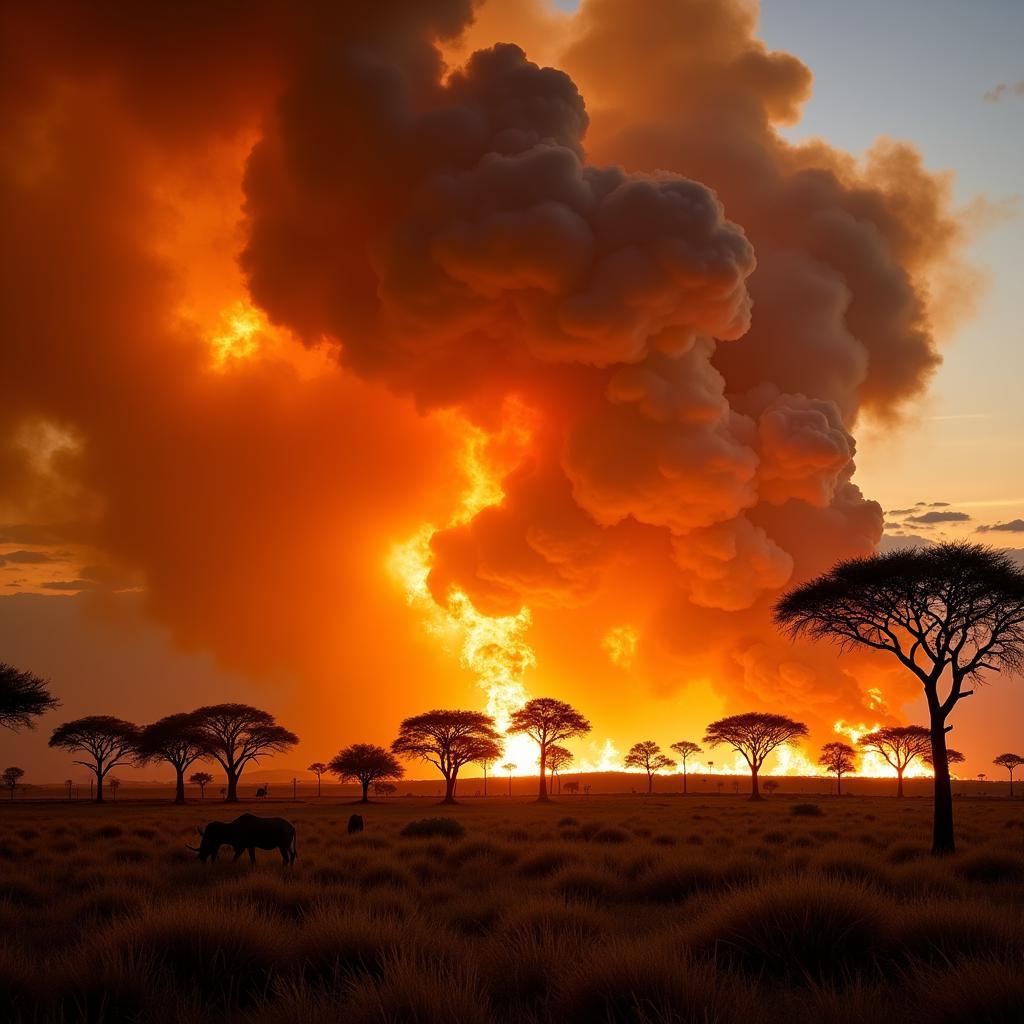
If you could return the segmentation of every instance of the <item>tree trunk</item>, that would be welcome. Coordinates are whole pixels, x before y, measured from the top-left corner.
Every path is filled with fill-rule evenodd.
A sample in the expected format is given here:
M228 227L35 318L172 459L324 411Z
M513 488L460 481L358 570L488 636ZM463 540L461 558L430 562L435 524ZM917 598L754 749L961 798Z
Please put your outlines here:
M238 777L237 773L228 771L227 774L227 792L225 800L230 803L238 803L238 798L237 793Z
M455 777L445 778L445 794L442 803L445 804L454 804Z
M319 774L317 776L317 797L320 798L321 794L321 778Z
M365 781L361 781L362 791L362 796L361 803L369 803L368 796L369 780Z
M185 804L185 798L184 769L176 767L176 781L175 804Z
M932 854L938 856L955 853L955 839L953 821L953 807L950 777L946 750L944 720L934 715L931 728L932 762L934 770L934 806Z
M687 795L688 791L687 786L687 773L686 768L684 763L683 773L684 777L684 795Z
M1012 768L1009 771L1009 795L1012 799L1014 795L1013 786L1013 777Z
M548 802L548 796L546 782L546 745L542 745L540 754L539 777L539 789L538 802Z
M101 771L96 771L96 793L95 802L100 803L104 802L103 788L104 776Z
M485 799L487 796L487 771L486 766L484 766L483 775L483 795Z
M837 773L837 796L841 796L841 773Z
M902 767L897 769L898 774L898 778L897 797L901 798L904 797L903 778L903 771Z
M762 800L759 788L759 782L758 778L759 766L751 766L752 790L750 800Z
M652 795L653 781L653 777L652 773L648 772L648 795Z

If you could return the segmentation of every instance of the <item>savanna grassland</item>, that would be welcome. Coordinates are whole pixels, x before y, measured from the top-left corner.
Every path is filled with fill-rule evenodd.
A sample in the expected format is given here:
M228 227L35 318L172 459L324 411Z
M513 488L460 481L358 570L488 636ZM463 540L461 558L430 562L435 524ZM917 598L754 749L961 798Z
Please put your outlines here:
M957 802L959 852L938 862L928 855L931 802L864 797L820 798L808 813L803 798L777 796L757 805L735 796L567 798L547 806L495 798L442 809L428 800L394 801L365 808L366 833L349 838L344 829L352 805L334 802L228 807L217 804L12 805L0 808L0 1018L5 1021L300 1022L632 1022L862 1022L886 1019L933 1024L991 1024L1021 1020L1024 1006L1024 801L965 799ZM204 867L183 847L201 821L246 811L286 816L297 824L298 864L286 870L275 852L260 852L256 869L222 851L219 863ZM462 825L462 835L402 835L409 822L444 816Z

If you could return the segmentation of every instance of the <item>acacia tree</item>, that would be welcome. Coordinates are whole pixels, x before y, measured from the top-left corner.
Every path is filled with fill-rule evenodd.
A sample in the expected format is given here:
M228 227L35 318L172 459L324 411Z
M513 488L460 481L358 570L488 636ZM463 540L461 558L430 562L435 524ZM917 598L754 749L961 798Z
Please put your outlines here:
M511 799L512 793L512 774L518 766L514 763L508 762L501 766L502 770L506 771L508 775L508 795Z
M624 763L627 768L636 768L645 771L648 781L648 794L652 794L653 786L653 776L658 772L673 767L676 763L662 753L659 745L651 740L639 742L633 745L625 756Z
M283 751L298 743L298 737L289 730L279 725L269 712L242 703L226 703L202 707L193 712L204 737L205 750L224 768L227 779L226 802L237 802L237 788L239 779L246 765L264 756Z
M761 800L758 775L766 757L779 746L808 735L807 726L784 715L755 712L748 712L743 714L726 717L708 725L703 741L709 745L727 744L743 756L750 768L752 781L751 800Z
M679 756L683 771L684 783L684 796L688 793L687 781L688 763L689 758L702 752L702 748L697 744L691 741L685 740L671 744L670 748Z
M960 701L975 692L966 686L984 681L985 673L1024 668L1024 572L1006 555L983 545L954 541L920 549L901 549L881 555L840 562L825 574L790 591L775 606L775 621L792 635L837 642L841 650L861 647L890 653L921 682L929 711L929 730L934 766L934 807L932 852L937 855L955 852L952 791L945 750L949 716Z
M60 706L60 701L49 692L47 681L28 671L20 670L4 662L0 662L0 726L16 731L23 727L33 728L35 718Z
M546 784L546 766L549 747L563 740L586 734L591 728L590 722L568 703L552 698L535 698L512 714L508 731L513 734L524 733L539 744L539 802L545 802L549 799Z
M308 766L307 770L315 774L317 781L317 797L321 797L321 776L329 770L329 766L322 762L313 762Z
M917 757L922 757L930 751L930 734L928 729L920 726L911 725L899 727L884 727L861 736L858 740L859 745L882 756L887 763L896 770L898 780L897 797L904 797L903 779L905 770ZM943 760L947 753L943 748Z
M391 746L392 752L403 756L419 758L435 765L445 779L445 793L442 803L455 803L455 789L459 771L466 764L478 762L484 757L495 759L501 754L501 743L492 717L480 712L460 710L435 710L405 719L401 724L398 736Z
M177 713L165 717L143 728L140 735L138 747L140 761L166 761L174 768L176 777L175 804L185 804L185 772L193 763L206 755L206 737L195 715L190 713Z
M16 787L24 776L25 772L19 767L13 766L5 769L0 777L0 782L10 790L10 798L13 802Z
M194 773L189 777L188 781L199 786L201 795L201 800L205 800L205 786L213 781L213 777L210 773L203 771L199 771Z
M136 761L140 731L136 725L112 716L88 716L64 723L55 729L49 741L49 746L75 752L82 752L87 759L75 759L73 763L83 766L93 772L96 777L96 803L104 802L103 784L107 773L118 764L130 763Z
M1010 791L1009 796L1013 797L1013 771L1024 764L1024 758L1017 754L1011 753L1005 753L1000 755L993 760L993 764L1007 769L1009 774Z
M560 773L572 763L574 759L573 753L563 746L557 744L553 744L548 747L547 758L547 763L549 774L549 785L553 790L555 777L559 776L558 791L561 792L561 786Z
M841 780L843 775L853 772L855 768L855 749L845 742L836 741L827 743L822 746L818 764L830 774L834 774L837 779L837 795L841 795Z
M483 797L487 797L487 790L488 774L496 760L496 757L489 756L485 756L479 760L483 775Z
M369 803L368 790L372 783L401 778L404 774L404 769L392 753L381 746L364 743L358 743L342 749L329 763L328 770L337 775L340 781L357 780L362 788L361 803Z

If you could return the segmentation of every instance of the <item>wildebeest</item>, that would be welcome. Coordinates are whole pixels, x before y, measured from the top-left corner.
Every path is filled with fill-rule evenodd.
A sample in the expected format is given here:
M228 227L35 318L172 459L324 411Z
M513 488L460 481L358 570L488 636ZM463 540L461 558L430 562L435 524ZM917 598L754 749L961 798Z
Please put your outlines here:
M229 845L234 849L233 862L237 861L246 849L249 853L251 864L256 864L255 852L257 848L265 850L278 849L286 866L293 863L297 857L296 842L296 830L290 822L280 817L265 818L246 813L227 823L219 821L209 822L205 829L197 829L202 840L198 847L186 844L186 848L197 852L201 862L205 863L207 858L216 861L220 846Z
M364 822L362 816L358 814L352 814L349 819L347 829L348 834L351 834L364 831Z

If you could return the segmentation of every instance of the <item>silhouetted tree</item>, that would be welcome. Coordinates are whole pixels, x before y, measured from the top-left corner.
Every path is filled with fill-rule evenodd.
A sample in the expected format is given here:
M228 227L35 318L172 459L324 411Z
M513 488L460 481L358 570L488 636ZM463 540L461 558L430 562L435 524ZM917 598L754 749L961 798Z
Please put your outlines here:
M365 743L357 743L343 749L329 762L328 769L339 777L339 781L357 780L362 788L361 803L369 803L368 792L371 783L400 778L404 775L404 769L392 753L383 747Z
M207 772L203 771L199 771L194 773L189 777L188 781L199 786L201 794L201 800L205 800L205 786L213 781L213 776Z
M391 795L396 792L397 787L394 783L388 782L378 782L374 784L374 791L376 795L382 796L386 799Z
M165 717L143 728L140 735L138 747L140 761L165 761L174 768L176 781L174 803L185 804L185 772L193 763L206 755L206 737L196 716L190 713L177 713Z
M837 795L841 795L841 780L843 775L853 772L856 765L854 748L845 742L836 741L827 743L822 746L818 764L830 774L836 775L837 781Z
M917 757L922 757L931 750L929 730L920 726L913 725L898 727L884 727L861 736L858 740L859 745L882 756L897 772L897 797L904 797L903 779L905 770ZM944 758L946 752L944 746L942 752Z
M963 687L971 681L981 682L984 673L1024 668L1024 571L1002 552L980 545L954 541L920 549L903 549L872 557L841 562L822 576L790 591L775 605L775 620L792 634L834 641L843 649L860 646L893 654L922 684L929 712L929 729L934 765L933 854L943 854L955 851L952 792L945 750L948 718L959 701L974 692Z
M1010 791L1009 795L1013 798L1013 773L1015 769L1024 765L1024 757L1014 753L1005 753L1000 755L993 760L993 764L1007 769L1009 774Z
M112 800L116 801L116 794L121 785L120 779L116 777L112 777L109 782L109 787L112 796Z
M653 777L658 772L673 767L676 763L662 753L658 744L651 740L637 742L630 749L624 759L624 763L627 768L637 768L646 772L648 783L648 795L653 792Z
M513 734L524 733L539 744L539 801L544 802L548 800L546 781L546 760L549 747L563 740L586 734L591 728L590 722L568 703L551 698L535 698L512 714L508 731Z
M758 775L766 757L779 746L808 734L807 726L783 715L755 712L726 717L710 724L702 741L710 745L727 744L743 756L750 768L752 785L751 800L761 800Z
M67 790L67 798L70 803L72 798L72 794L73 780L67 779L64 784Z
M201 707L193 713L203 734L206 752L216 760L224 770L227 778L226 802L237 802L238 781L246 765L264 756L286 750L300 742L295 734L277 723L273 715L266 711L242 703L226 703Z
M763 785L763 789L770 795L774 794L779 789L780 785L778 781L774 779L767 779Z
M13 802L16 787L24 776L25 772L19 767L13 766L5 769L0 777L0 782L10 790L10 798Z
M33 719L60 706L60 701L51 695L48 689L49 682L28 671L20 670L6 663L0 662L0 726L16 731L23 727L34 728Z
M702 748L692 741L685 740L671 744L671 749L678 754L683 769L684 785L684 795L688 793L688 782L687 778L688 768L688 759L693 756L702 752Z
M580 787L580 783L574 780L565 783L565 788L568 793L578 795Z
M483 796L486 798L488 794L487 791L488 775L491 768L496 761L496 757L489 756L485 756L479 761L483 774Z
M547 758L550 785L553 790L556 776L559 776L558 790L561 791L560 773L572 763L574 759L573 753L563 746L557 744L553 744L548 747Z
M88 755L88 759L72 761L94 772L96 779L95 803L104 802L103 787L106 774L118 764L131 763L136 759L140 732L136 725L111 716L88 716L64 723L55 729L49 741L49 746Z
M308 766L307 770L315 774L317 781L317 797L321 797L321 776L329 770L329 766L321 762L314 762Z
M493 718L481 712L458 710L433 710L407 719L401 723L398 736L391 746L393 753L423 759L438 768L445 780L443 803L455 803L455 789L459 772L464 765L480 761L484 757L495 759L501 754L501 745Z
M518 766L514 763L508 762L501 766L503 770L508 773L508 795L511 799L512 791L512 774Z

